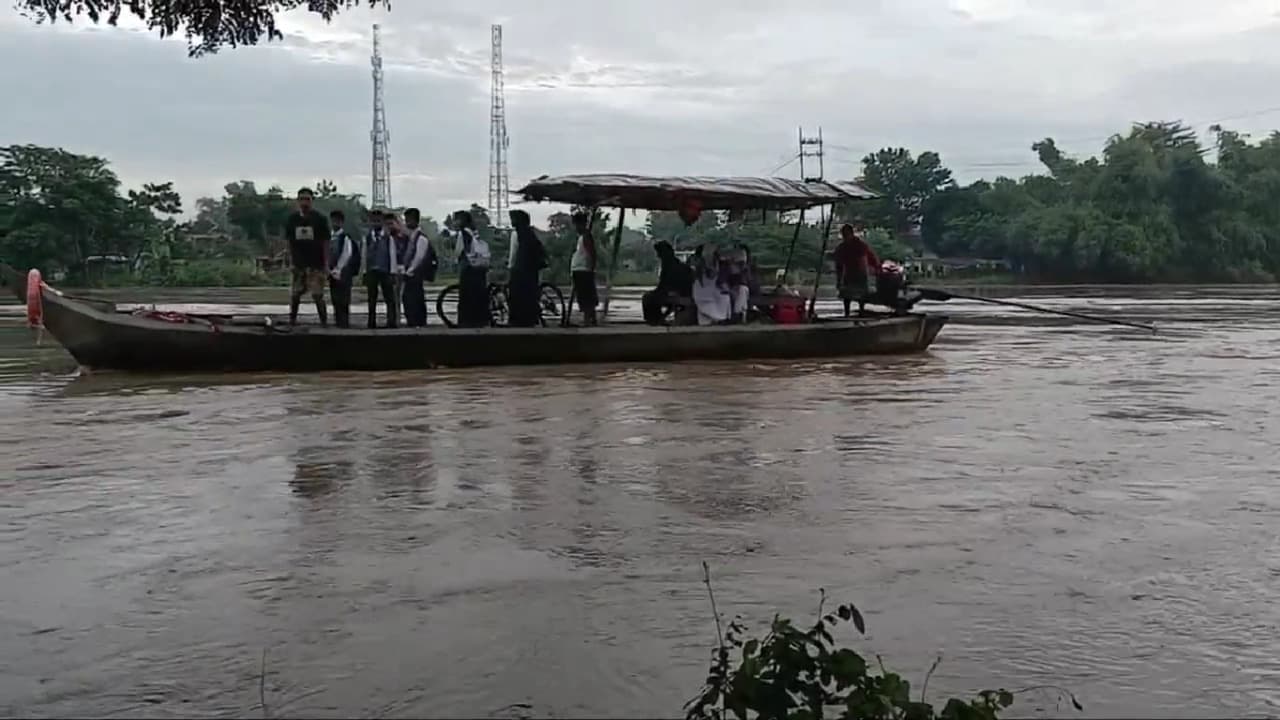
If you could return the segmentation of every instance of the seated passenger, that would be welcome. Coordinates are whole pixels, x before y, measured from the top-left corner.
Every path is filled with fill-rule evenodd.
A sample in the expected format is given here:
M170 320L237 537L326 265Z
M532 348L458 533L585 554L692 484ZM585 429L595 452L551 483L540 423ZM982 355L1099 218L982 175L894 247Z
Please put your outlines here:
M657 287L653 290L645 292L642 296L642 308L645 321L652 325L660 325L664 323L664 307L670 304L672 300L688 300L692 293L693 273L689 266L679 260L671 244L659 240L654 246L660 265Z
M694 256L695 274L692 290L692 297L697 309L697 322L701 325L723 324L731 318L732 304L727 287L721 281L719 275L719 256L713 248L706 248L703 252Z
M731 314L734 322L746 322L752 290L749 252L745 245L741 244L728 252L722 267L722 283L727 287L731 302Z

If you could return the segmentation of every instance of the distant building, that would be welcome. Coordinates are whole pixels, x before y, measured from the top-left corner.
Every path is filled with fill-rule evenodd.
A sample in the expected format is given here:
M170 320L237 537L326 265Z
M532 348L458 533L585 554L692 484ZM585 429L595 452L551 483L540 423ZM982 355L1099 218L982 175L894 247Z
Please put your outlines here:
M91 286L101 285L109 277L125 277L130 273L131 260L123 255L115 254L109 255L92 255L85 258L86 281Z
M936 278L949 277L972 277L986 274L1011 272L1013 268L1007 261L1000 259L953 257L939 257L927 252L927 256L908 260L905 264L910 275L916 277Z

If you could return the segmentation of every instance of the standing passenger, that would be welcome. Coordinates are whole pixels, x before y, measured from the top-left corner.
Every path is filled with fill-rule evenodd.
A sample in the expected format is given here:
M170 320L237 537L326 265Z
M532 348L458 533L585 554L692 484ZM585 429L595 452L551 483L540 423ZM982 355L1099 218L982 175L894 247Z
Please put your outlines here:
M487 276L490 259L489 245L475 232L473 216L467 211L457 211L454 216L456 244L455 255L459 264L459 286L458 317L460 326L475 328L490 326L490 318Z
M330 278L329 282L331 298L334 308L335 325L340 328L349 328L351 293L355 276L359 273L361 265L361 253L356 241L350 237L345 229L345 216L341 210L333 210L329 215L332 228L332 246L330 250Z
M546 265L545 249L532 226L528 213L522 210L510 210L509 215L513 230L514 245L508 285L508 295L510 306L510 325L514 327L536 327L540 320L540 272Z
M870 278L879 266L879 261L872 249L861 236L860 231L851 224L846 223L840 227L841 243L831 252L835 262L837 287L843 304L844 316L849 318L852 302L857 301L860 314L864 308Z
M387 229L385 220L381 211L375 211L370 214L371 227L365 241L365 279L368 296L368 328L372 329L376 328L377 303L380 292L386 306L387 326L392 329L398 327L398 314L393 282L393 275L399 272L393 239ZM389 217L394 223L394 215Z
M571 218L578 236L576 248L571 260L572 294L583 314L584 325L593 326L597 324L596 311L598 300L595 276L597 264L596 246L590 224L590 214L583 212L575 212Z
M290 214L285 223L285 233L291 252L292 274L290 302L290 325L296 324L301 296L308 292L314 301L321 325L327 324L324 294L330 237L328 223L323 215L312 207L313 194L310 189L303 187L297 193L298 211Z
M424 292L424 282L434 280L437 263L435 253L426 235L420 227L420 211L415 208L410 208L405 211L405 221L408 231L408 255L405 263L404 282L402 293L402 301L407 327L424 327L427 323L427 310Z
M394 301L398 309L399 316L404 316L404 311L402 299L405 282L404 274L409 254L409 236L404 224L394 212L390 212L384 215L384 230L391 238L391 244L393 255L392 286Z

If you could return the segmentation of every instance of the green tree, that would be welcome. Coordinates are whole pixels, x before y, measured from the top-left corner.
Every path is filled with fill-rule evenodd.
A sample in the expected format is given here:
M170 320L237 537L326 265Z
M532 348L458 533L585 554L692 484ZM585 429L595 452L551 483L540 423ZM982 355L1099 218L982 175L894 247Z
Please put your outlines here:
M1004 257L1033 276L1053 280L1106 281L1272 281L1280 269L1280 211L1273 199L1280 193L1280 141L1275 134L1254 145L1237 133L1215 126L1216 148L1203 147L1193 130L1179 123L1140 123L1108 140L1099 156L1082 160L1067 157L1050 137L1032 145L1047 173L945 188L925 200L923 236L926 245L943 254ZM1211 150L1217 150L1217 164L1209 160Z
M691 249L705 242L709 235L723 226L726 220L721 213L713 211L703 211L693 226L687 226L677 213L669 211L650 211L645 224L646 234L654 240L665 240L678 249Z
M144 185L143 189L121 197L119 180L103 158L75 154L62 149L27 145L13 145L0 148L0 255L21 266L38 267L51 272L66 271L76 280L86 277L87 259L95 255L117 255L136 259L173 225L171 220L162 222L154 212L171 215L181 211L181 199L169 183Z
M884 148L863 158L863 185L881 195L879 199L850 204L842 208L841 217L857 217L871 225L888 228L905 235L921 220L925 207L935 195L954 185L950 170L943 166L939 154L927 150L914 157L906 148Z
M390 9L389 0L185 0L181 2L146 2L142 0L17 0L16 5L20 13L38 22L72 21L76 18L86 17L95 24L104 21L114 26L122 15L128 14L146 22L149 28L165 38L184 30L188 43L189 54L194 57L216 52L223 46L255 45L264 40L280 40L282 36L275 23L276 16L287 11L303 7L329 21L341 11L363 5Z
M573 207L570 212L559 212L551 214L548 218L546 231L538 231L547 253L549 267L545 273L549 282L560 284L569 282L571 260L577 246L577 234L572 222L572 214L579 212L591 212L591 208ZM592 227L599 255L597 270L602 274L607 272L609 260L611 258L613 237L609 229L611 216L607 209L598 209L593 216Z

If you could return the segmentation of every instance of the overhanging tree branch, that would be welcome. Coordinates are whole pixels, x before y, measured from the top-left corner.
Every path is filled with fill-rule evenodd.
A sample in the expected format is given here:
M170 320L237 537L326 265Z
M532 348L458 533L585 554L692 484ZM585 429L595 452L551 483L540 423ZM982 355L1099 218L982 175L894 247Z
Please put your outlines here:
M145 22L151 31L158 31L161 37L169 37L182 31L187 39L189 56L195 57L215 53L223 47L252 46L261 42L283 39L276 25L277 15L289 11L304 8L328 21L342 11L363 5L390 9L390 0L15 0L16 9L23 15L39 23L64 21L70 23L79 18L86 18L94 24L104 22L115 27L123 14L131 15Z

